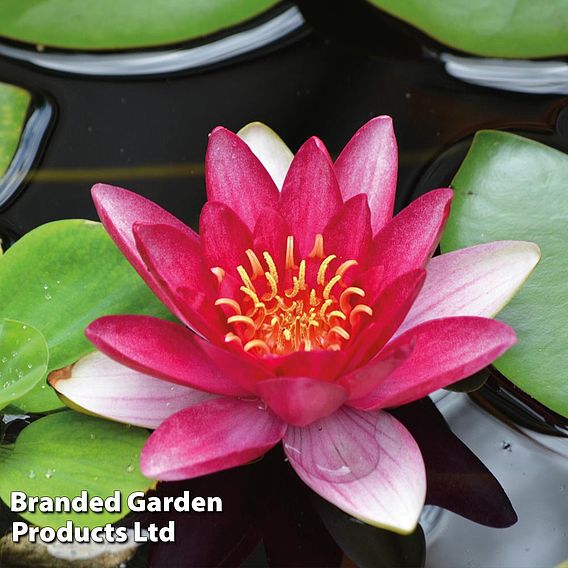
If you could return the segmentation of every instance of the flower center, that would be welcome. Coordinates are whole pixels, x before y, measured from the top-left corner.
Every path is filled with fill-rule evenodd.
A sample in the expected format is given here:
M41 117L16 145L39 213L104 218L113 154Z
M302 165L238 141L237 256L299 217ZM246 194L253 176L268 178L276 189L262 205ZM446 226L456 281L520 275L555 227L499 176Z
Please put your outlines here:
M283 355L298 351L329 350L339 350L349 341L360 325L362 317L374 315L372 309L361 302L365 295L363 288L345 285L344 278L347 271L358 263L354 260L346 260L333 271L332 266L337 263L336 255L324 255L323 235L317 234L312 252L296 266L294 258L294 237L288 236L286 246L285 269L283 274L279 274L273 258L267 251L262 254L264 264L250 248L246 252L251 267L249 272L241 265L236 268L243 285L239 288L243 295L239 300L231 298L219 298L214 304L223 308L232 331L226 334L225 341L238 343L245 351L261 357L269 354ZM225 271L214 267L213 272L221 281Z

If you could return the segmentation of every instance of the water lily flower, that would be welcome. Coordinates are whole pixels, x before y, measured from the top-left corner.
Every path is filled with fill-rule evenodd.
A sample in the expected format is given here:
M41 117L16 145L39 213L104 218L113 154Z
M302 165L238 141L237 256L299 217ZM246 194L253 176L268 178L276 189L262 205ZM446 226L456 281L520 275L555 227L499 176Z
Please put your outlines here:
M483 369L516 341L512 328L491 318L507 303L540 259L537 245L524 242L492 242L432 258L450 210L452 189L437 189L424 195L393 217L397 169L397 146L390 117L380 116L361 127L334 163L321 140L312 136L294 156L274 132L258 123L247 126L237 135L221 127L211 133L206 158L207 201L201 214L199 235L157 205L127 190L100 184L93 187L93 197L102 222L128 260L182 324L144 316L107 316L94 321L85 332L99 352L76 364L69 380L50 381L61 394L88 410L114 419L155 428L141 454L143 474L164 481L197 477L253 461L281 441L290 464L305 483L330 502L363 521L403 533L414 531L425 497L425 470L419 447L405 427L386 410L414 401Z

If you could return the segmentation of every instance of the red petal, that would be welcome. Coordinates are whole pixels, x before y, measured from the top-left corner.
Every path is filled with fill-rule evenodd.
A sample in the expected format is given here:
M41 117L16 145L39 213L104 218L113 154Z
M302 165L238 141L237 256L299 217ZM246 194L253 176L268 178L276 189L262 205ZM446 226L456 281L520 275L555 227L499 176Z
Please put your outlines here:
M286 430L286 425L265 408L260 401L245 401L237 399L220 398L181 411L169 418L151 435L143 449L141 457L141 467L143 474L150 478L166 481L189 479L242 465L260 457L281 440Z
M235 212L225 205L218 202L209 202L203 207L200 218L200 233L204 256L209 267L220 267L233 275L237 275L236 266L243 265L247 270L249 267L248 259L245 251L253 246L251 232Z
M340 209L342 200L331 159L322 141L313 137L304 143L294 158L283 185L280 202L280 210L298 244L301 258L307 257L313 247L316 234L321 234L329 221Z
M361 332L350 349L351 354L349 366L351 369L372 358L391 338L406 317L423 284L426 272L422 269L416 269L399 277L384 289L372 304L373 312L373 319Z
M183 318L184 323L205 337L218 339L226 333L226 323L214 305L217 293L217 281L211 272L206 267L202 256L200 243L192 239L188 239L186 234L173 227L165 225L141 225L137 223L133 227L137 247L148 268ZM182 287L188 289L192 292L182 297L178 291Z
M206 155L205 170L208 201L218 201L232 209L243 221L252 231L261 210L266 207L277 208L279 192L270 175L245 142L235 134L224 128L218 127L211 133Z
M279 377L258 382L256 386L257 392L277 416L287 423L296 426L305 426L332 413L340 407L347 398L347 391L342 387L334 383L306 377Z
M247 391L238 385L234 377L244 375L251 380L267 377L260 369L247 363L246 359L207 343L179 324L145 316L106 316L94 321L86 330L86 335L95 346L110 357L123 364L138 371L173 382L208 392L236 396L246 395ZM214 349L214 359L204 352L204 346L210 352ZM226 374L227 369L232 369L232 373Z
M383 266L385 283L391 282L397 277L404 273L417 268L423 268L435 250L440 238L450 210L450 204L453 193L451 189L438 189L421 196L402 211L389 223L375 235L367 265L374 266Z
M505 352L516 340L513 330L502 322L485 318L473 317L455 317L427 321L401 335L389 344L382 355L392 352L411 338L415 341L414 349L407 359L373 391L363 398L348 402L352 406L365 410L398 406L414 401L480 370Z
M279 212L273 209L264 209L261 213L256 223L253 235L254 250L260 255L264 252L268 252L273 259L279 272L284 271L285 265L287 238L291 233L287 223ZM258 257L262 260L262 256Z
M366 194L371 212L371 223L374 233L382 228L392 217L397 180L398 160L397 145L391 118L387 116L380 116L371 120L358 130L346 146L335 163L335 169L344 201L360 193Z
M323 233L325 254L336 254L339 261L352 260L359 260L367 255L372 241L372 235L370 221L370 212L365 195L358 195L345 202L339 211L328 224Z
M414 346L413 340L406 343L402 343L395 349L379 355L366 365L340 378L336 383L347 389L349 393L349 399L357 399L362 397L372 391L408 358Z
M185 234L187 239L199 243L199 236L191 229L175 217L154 203L139 195L124 189L104 184L98 184L92 187L93 200L100 218L108 233L128 260L155 293L176 316L182 317L169 296L165 293L160 285L148 271L136 247L133 232L133 224L138 223L161 224L172 226Z

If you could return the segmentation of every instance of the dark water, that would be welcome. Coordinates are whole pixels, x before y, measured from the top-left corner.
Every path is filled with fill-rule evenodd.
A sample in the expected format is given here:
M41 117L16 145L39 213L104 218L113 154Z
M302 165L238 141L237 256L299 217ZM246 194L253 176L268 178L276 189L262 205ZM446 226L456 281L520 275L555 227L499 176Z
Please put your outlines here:
M53 104L54 116L48 142L26 185L0 212L0 236L9 242L45 222L65 218L96 218L88 189L99 181L130 188L152 199L195 228L205 197L203 162L209 132L219 124L234 130L255 119L275 128L294 151L308 136L316 134L326 142L331 153L336 156L355 130L374 115L387 114L393 116L400 152L400 163L397 208L402 207L417 195L450 182L476 130L490 128L514 131L567 151L568 147L568 114L565 97L504 92L463 83L447 75L438 54L445 49L359 0L334 6L321 0L298 2L307 23L304 28L279 44L215 68L154 78L109 79L69 76L0 57L0 80L24 86ZM568 492L560 490L560 479L568 477L564 459L540 449L539 459L546 463L558 500L551 499L542 485L538 461L526 469L526 477L538 498L530 506L542 508L545 520L536 515L520 521L519 529L482 533L472 525L456 533L437 530L428 535L430 566L548 566L568 556L567 528L557 519L568 518ZM514 436L502 432L500 423L469 405L462 421L476 413L469 426L480 423L478 435L469 431L472 445L493 434L489 449L478 446L490 462L502 459L501 438ZM532 530L539 542L546 542L548 554L525 551L521 542L529 538ZM483 539L497 539L508 543L500 557L487 555ZM500 470L508 491L520 485L506 470ZM263 565L261 552L251 560L248 565ZM532 453L526 452L523 458L530 462ZM458 559L460 549L468 552ZM522 436L516 445L523 448Z

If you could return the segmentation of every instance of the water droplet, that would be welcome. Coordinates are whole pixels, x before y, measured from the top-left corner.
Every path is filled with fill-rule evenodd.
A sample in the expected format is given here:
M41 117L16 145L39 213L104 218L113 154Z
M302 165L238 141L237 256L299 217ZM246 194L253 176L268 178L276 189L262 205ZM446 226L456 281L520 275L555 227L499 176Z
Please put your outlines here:
M45 478L50 479L52 478L55 471L54 469L48 469L45 474Z
M257 408L260 410L267 410L267 404L265 401L261 400L258 403Z
M46 386L44 383L42 386L41 384L41 389L45 389L46 387Z
M34 366L30 363L28 363L27 366L28 369L32 369L33 367Z
M29 479L33 479L37 476L36 475L35 471L31 470L28 473L28 477Z
M11 353L11 357L14 358L18 355L17 351L12 351Z
M56 280L56 284L58 285L62 283L61 282L60 280Z
M132 473L134 470L134 466L131 464L129 464L126 469L126 470L128 473Z
M44 297L46 300L50 300L52 299L52 295L50 293L46 293L44 296Z
M93 433L91 433L89 437L90 437L90 439L94 440L96 437L97 436Z
M27 329L27 325L23 324L25 325L22 325L22 330L26 330Z
M49 285L48 284L44 284L43 286L44 290L48 290L49 289Z
M168 403L167 401L166 406L168 409L171 405L171 403L169 402Z
M8 358L4 356L1 358L1 362L4 363L6 363L8 360Z

